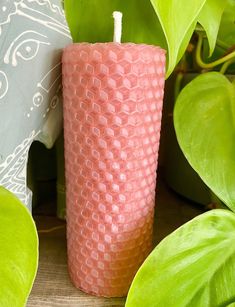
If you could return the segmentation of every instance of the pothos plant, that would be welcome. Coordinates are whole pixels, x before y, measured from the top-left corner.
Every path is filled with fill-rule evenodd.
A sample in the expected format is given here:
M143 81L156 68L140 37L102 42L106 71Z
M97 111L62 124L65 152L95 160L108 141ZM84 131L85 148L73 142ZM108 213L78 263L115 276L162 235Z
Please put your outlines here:
M197 217L179 228L159 244L145 262L137 274L134 280L128 296L126 306L222 306L232 306L235 302L235 213L235 195L234 191L235 183L235 142L234 117L235 89L234 84L225 77L224 73L230 68L230 72L233 72L232 64L235 59L235 55L233 46L235 37L235 2L206 1L204 5L207 6L207 22L212 26L210 30L199 20L200 25L196 25L197 39L193 38L191 45L195 45L195 55L193 63L189 63L187 51L184 54L183 59L179 66L181 76L185 69L193 66L200 69L201 74L193 80L182 90L177 99L174 112L174 123L178 140L182 150L191 165L215 194L227 205L230 210L212 210ZM212 61L203 59L207 43L208 44Z
M178 141L189 162L214 193L228 206L228 210L219 209L210 211L199 216L182 226L163 240L153 251L143 264L134 279L127 298L126 307L164 306L185 307L227 306L235 303L235 181L235 85L223 75L232 64L235 58L235 52L233 47L235 35L234 15L235 5L235 0L182 0L178 1L170 0L111 0L64 0L65 11L72 35L75 42L84 41L94 42L99 41L112 41L112 21L110 17L113 10L119 10L123 12L123 42L128 41L139 43L157 44L168 50L168 62L166 78L174 71L177 65L181 61L177 69L184 70L189 66L199 67L201 74L186 86L178 97L174 113L174 120ZM192 57L188 55L190 41L192 46L196 45L195 50L195 60L189 65ZM212 59L210 63L202 57L208 48L208 56Z
M38 238L36 228L32 217L28 210L18 199L18 198L4 188L0 187L0 306L5 307L20 307L25 306L35 278L38 262Z

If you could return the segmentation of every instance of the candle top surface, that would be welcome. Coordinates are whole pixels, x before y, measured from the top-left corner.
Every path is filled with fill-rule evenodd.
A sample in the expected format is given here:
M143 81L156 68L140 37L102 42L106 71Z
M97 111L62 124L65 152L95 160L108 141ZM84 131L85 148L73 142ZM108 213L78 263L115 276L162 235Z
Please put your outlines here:
M100 43L102 42L92 43L86 42L82 42L80 43L73 43L64 48L64 52L69 51L71 51L72 48L75 52L76 48L78 50L84 48L100 49L100 48L104 50L105 49L123 50L127 50L131 52L132 50L139 51L137 50L142 51L142 50L147 48L148 49L155 50L165 55L167 51L159 46L141 43L136 44L138 43L127 42L123 43L111 42Z

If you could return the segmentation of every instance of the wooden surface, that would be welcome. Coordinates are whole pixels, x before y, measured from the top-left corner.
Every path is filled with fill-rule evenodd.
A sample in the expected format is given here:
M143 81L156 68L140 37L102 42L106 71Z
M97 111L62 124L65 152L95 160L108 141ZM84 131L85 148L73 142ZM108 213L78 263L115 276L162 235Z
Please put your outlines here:
M36 216L35 219L39 230L46 230L56 226L60 226L60 228L51 232L43 232L39 233L40 241L40 260L38 273L30 296L28 302L27 307L52 307L56 306L65 307L78 307L82 306L93 307L109 307L116 306L123 307L125 303L125 298L99 298L90 296L75 288L71 283L67 272L66 257L66 246L65 223L53 217L41 216ZM156 200L156 211L154 239L154 245L179 226L202 212L203 208L196 204L193 204L177 195L166 187L164 183L159 181Z

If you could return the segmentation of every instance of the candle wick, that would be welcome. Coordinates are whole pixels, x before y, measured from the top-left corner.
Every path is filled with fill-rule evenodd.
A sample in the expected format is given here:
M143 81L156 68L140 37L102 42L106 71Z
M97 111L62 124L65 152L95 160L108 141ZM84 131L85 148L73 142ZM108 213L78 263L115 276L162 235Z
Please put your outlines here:
M118 11L114 11L113 13L114 23L114 29L113 42L117 43L121 43L122 29L122 13Z

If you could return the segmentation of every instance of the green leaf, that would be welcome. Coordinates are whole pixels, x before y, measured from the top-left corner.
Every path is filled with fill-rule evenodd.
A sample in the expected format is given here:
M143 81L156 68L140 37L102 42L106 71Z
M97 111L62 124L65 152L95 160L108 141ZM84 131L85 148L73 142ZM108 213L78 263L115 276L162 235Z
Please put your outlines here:
M213 54L210 59L211 62L223 57L228 50L229 48L234 49L235 35L235 1L233 0L227 0L226 3L227 5L222 16L222 17L217 38L217 41L215 49ZM209 52L208 43L205 39L204 41L203 48L203 54L208 57ZM229 72L233 72L235 68L234 64L233 64L229 66Z
M155 249L146 260L137 273L132 284L127 298L126 307L158 307L162 306L177 307L204 307L215 306L219 307L226 306L230 302L234 302L235 294L234 282L235 262L235 214L227 210L217 209L208 212L195 218L178 229L162 241Z
M192 1L184 0L179 1L175 0L150 0L155 10L163 29L166 39L168 47L168 55L169 59L167 75L168 77L173 70L179 61L187 46L189 42L199 14L206 0L196 0Z
M211 56L214 50L216 43L218 33L222 15L226 6L229 3L225 0L224 1L218 0L207 0L200 13L198 19L198 21L203 27L206 32L209 43L210 50L210 54L209 55Z
M28 209L12 194L0 186L0 286L0 307L21 307L25 305L33 283L36 273L38 261L38 240L36 228Z
M166 45L165 37L150 1L130 0L80 0L64 0L66 16L74 42L89 42L93 43L98 42L108 42L113 40L113 20L112 15L113 11L122 11L123 17L122 42L127 42L142 43L158 45L165 49Z
M223 15L222 18L220 27L218 35L218 39L222 42L227 45L228 48L234 45L235 43L235 1L233 0L228 0L228 5L227 5Z
M235 212L235 110L235 96L234 85L224 76L216 72L211 72L200 75L196 78L184 88L178 97L174 112L174 123L179 144L189 162L204 181L217 196L230 208Z

